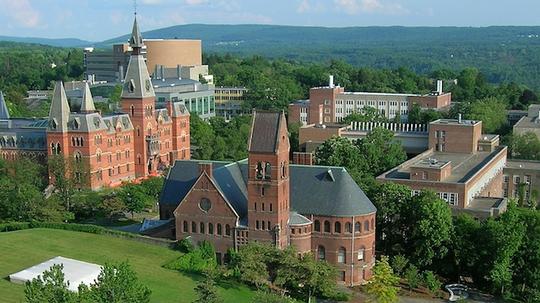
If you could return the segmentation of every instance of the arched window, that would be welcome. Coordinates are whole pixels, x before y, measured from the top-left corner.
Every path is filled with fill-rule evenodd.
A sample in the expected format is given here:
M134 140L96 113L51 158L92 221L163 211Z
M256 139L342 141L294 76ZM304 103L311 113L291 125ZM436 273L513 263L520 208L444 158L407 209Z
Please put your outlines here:
M316 232L320 232L320 224L319 220L315 220L314 225L314 229Z
M130 106L131 116L134 116L134 106L132 105Z
M84 139L82 136L80 139L80 146L84 146Z
M363 261L364 259L364 255L365 249L363 246L359 249L357 259L359 261Z
M258 162L256 166L256 179L262 179L263 177L263 169L262 162Z
M140 129L141 128L137 127L136 132L137 132L137 136L140 136Z
M197 231L197 227L195 222L193 222L191 223L192 227L192 233L196 233Z
M205 225L202 221L200 224L200 233L203 234L205 233Z
M338 263L346 263L346 249L344 247L340 247L338 251L338 260L337 258Z
M323 246L318 246L317 253L318 251L318 259L321 260L325 260L326 256L325 251L325 247Z
M345 225L345 232L348 233L352 233L352 224L349 222L348 221Z
M229 224L226 224L225 228L225 232L226 236L230 236L231 234L231 232Z
M328 221L324 221L324 231L325 233L329 233L330 231L330 222Z
M355 233L361 233L361 224L360 222L356 222L355 225Z
M60 154L61 152L61 147L59 143L57 143L56 146L56 154Z
M369 222L367 219L364 223L364 230L365 232L369 231L370 227L369 226Z
M260 221L258 220L256 220L256 228L257 230L260 229Z
M209 223L208 228L208 233L213 235L214 233L214 227L212 223Z
M339 222L335 222L334 231L336 233L341 233L341 223Z
M183 232L187 232L189 231L188 228L188 223L189 222L185 221L183 223Z
M76 142L75 137L70 138L72 139L72 146L76 146Z
M219 222L217 225L217 233L218 235L222 235L222 226Z
M77 151L74 156L75 160L76 163L80 163L81 161L81 157L82 159L81 153Z
M265 165L265 179L271 179L271 164L268 162L266 162Z
M269 220L267 223L267 229L270 230L271 230L271 223Z
M102 151L98 149L96 152L96 158L97 162L101 162L101 156L102 158L101 152Z
M261 229L264 230L266 229L266 225L265 221L261 221L262 227Z

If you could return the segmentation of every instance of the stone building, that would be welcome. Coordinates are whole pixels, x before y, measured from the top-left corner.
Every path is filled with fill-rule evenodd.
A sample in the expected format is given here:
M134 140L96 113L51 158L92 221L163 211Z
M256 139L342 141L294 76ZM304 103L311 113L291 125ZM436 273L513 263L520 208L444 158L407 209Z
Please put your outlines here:
M374 206L344 168L289 164L289 143L285 115L271 112L254 112L249 143L249 158L236 162L204 161L177 161L168 174L160 200L160 218L175 221L173 232L176 239L190 238L195 242L206 240L215 245L218 260L223 261L228 248L236 249L250 241L269 243L281 249L293 244L300 254L311 252L320 260L326 260L338 268L340 281L348 285L361 284L370 277L375 255L375 220L376 210Z
M130 44L132 50L121 95L121 107L123 112L105 116L96 111L88 84L84 82L80 110L76 112L71 111L62 82L56 82L53 93L49 116L45 119L10 119L2 97L0 109L0 152L4 158L15 159L21 156L31 156L45 161L49 157L59 155L66 159L70 166L70 171L81 186L93 189L118 185L122 182L157 174L177 160L190 159L189 113L182 102L165 102L162 109L156 106L156 98L144 59L140 52L144 44L135 19Z

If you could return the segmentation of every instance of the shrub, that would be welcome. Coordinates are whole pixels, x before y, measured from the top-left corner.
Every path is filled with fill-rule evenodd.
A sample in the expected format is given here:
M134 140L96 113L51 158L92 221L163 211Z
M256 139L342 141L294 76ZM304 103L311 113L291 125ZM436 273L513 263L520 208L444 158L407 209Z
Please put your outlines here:
M411 264L405 272L404 276L407 281L409 285L410 290L411 290L418 287L420 283L421 278L418 271L417 267Z
M430 291L430 292L434 294L441 289L442 285L441 281L438 279L432 271L425 271L423 274L423 278L425 285Z
M401 277L403 276L405 268L406 268L409 261L406 257L400 254L393 257L391 262L391 266L395 274L396 274Z
M259 291L257 291L255 296L254 297L251 302L256 303L296 303L297 301L291 298L286 296L282 296L274 293Z
M174 270L179 270L184 272L195 273L201 274L207 271L215 268L217 264L215 257L215 251L213 247L209 242L203 241L199 247L163 266L166 268Z
M184 253L188 253L192 252L195 248L190 238L183 238L175 243L174 248L179 251Z

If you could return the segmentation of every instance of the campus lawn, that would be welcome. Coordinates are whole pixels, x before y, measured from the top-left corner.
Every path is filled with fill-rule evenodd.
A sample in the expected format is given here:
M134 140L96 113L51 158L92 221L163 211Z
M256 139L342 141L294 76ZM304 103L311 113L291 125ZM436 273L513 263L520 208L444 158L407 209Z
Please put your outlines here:
M31 229L18 231L0 233L0 302L24 302L24 286L10 283L8 275L44 261L56 256L61 256L98 264L103 264L107 262L118 262L127 260L137 273L140 280L152 290L151 302L192 302L195 297L194 288L196 284L196 278L171 270L166 269L161 266L177 257L180 253L164 247L143 243L137 241L109 236L62 230L44 229ZM241 303L250 301L253 294L247 287L233 283L221 285L219 289L221 297L227 302Z

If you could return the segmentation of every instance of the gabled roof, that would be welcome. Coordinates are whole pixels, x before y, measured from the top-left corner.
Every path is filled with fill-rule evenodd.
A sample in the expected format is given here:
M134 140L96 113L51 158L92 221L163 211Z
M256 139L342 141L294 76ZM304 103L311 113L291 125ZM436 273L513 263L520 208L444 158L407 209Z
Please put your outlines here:
M80 112L92 112L96 111L94 104L93 98L88 84L89 83L85 82L84 87L82 99L81 101Z
M2 91L0 91L0 119L5 120L10 119L10 116L4 96Z
M262 153L275 153L277 149L279 141L279 131L282 123L281 114L283 113L275 112L253 111L253 117L251 131L248 148L249 152Z
M344 217L364 215L376 212L376 208L343 167L337 167L291 165L289 169L290 173L290 196L291 210L303 215L312 215ZM247 161L242 161L229 163L219 162L213 162L213 177L220 189L244 222L247 218ZM198 161L194 160L176 161L167 178L160 199L160 204L177 206L190 190L199 176ZM330 173L334 179L328 178Z
M63 85L62 81L57 81L54 88L53 95L50 108L49 119L49 131L59 131L63 132L67 131L68 127L68 122L70 113L70 109L68 101Z

